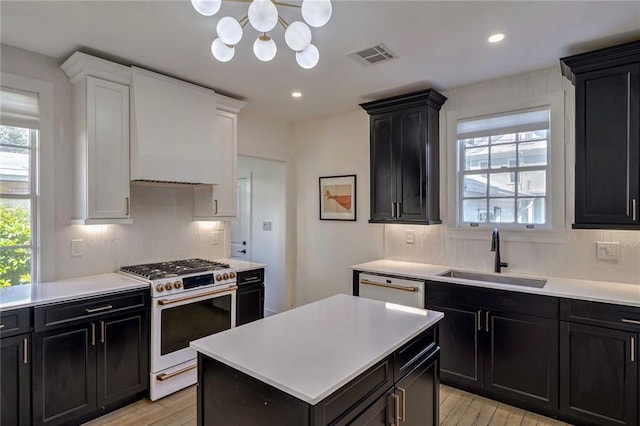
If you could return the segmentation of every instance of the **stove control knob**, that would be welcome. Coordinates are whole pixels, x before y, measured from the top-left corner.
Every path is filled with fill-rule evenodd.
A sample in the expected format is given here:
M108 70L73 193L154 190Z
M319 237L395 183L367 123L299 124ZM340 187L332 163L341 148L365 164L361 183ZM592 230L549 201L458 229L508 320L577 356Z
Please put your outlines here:
M228 278L229 280L229 275L228 273L224 273L223 275L223 279L227 280Z
M180 289L182 287L182 283L179 281L175 281L173 285L173 288L176 289Z
M156 287L156 291L159 292L165 291L164 290L164 285L162 284L158 284Z
M232 271L232 272L229 273L229 277L231 278L235 278L236 277L236 273Z
M219 274L217 275L216 276L216 281L221 281L223 278L224 277L220 274Z
M165 290L168 291L172 290L173 286L172 287L172 283L169 282L165 284Z

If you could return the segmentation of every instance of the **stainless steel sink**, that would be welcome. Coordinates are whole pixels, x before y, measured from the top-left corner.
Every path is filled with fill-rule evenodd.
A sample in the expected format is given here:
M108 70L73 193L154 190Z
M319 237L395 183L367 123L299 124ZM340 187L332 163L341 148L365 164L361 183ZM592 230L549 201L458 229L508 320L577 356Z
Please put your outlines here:
M455 270L450 270L438 275L440 276L464 279L499 284L505 284L539 288L543 288L547 282L546 280L541 280L521 278L496 275L461 271Z

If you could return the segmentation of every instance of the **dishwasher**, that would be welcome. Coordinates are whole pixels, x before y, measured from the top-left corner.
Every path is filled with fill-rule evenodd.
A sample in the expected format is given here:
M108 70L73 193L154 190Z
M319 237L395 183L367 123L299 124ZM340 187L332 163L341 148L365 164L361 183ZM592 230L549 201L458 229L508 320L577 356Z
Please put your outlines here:
M424 309L425 305L425 281L419 279L401 278L377 274L359 273L358 282L358 288L359 296L372 299Z

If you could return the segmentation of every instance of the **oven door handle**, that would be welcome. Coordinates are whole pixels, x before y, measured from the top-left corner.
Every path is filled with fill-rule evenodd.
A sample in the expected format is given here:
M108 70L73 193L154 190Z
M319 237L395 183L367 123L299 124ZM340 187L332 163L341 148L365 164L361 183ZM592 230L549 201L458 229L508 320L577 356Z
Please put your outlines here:
M223 293L237 290L238 286L234 286L219 290L192 296L188 296L174 299L163 299L158 301L157 304L164 306L194 299L198 299L203 298L221 293Z

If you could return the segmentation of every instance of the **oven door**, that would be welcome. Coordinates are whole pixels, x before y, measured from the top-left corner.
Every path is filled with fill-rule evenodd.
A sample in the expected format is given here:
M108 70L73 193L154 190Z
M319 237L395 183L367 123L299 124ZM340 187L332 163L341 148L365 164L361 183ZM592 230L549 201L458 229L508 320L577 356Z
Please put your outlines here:
M162 297L154 298L152 311L151 356L151 372L157 373L163 370L196 358L196 351L188 347L190 342L215 333L235 327L236 311L236 292L237 286L233 285L224 288L204 289Z

